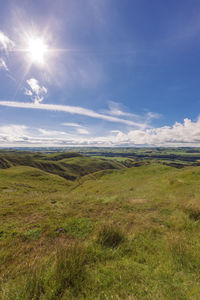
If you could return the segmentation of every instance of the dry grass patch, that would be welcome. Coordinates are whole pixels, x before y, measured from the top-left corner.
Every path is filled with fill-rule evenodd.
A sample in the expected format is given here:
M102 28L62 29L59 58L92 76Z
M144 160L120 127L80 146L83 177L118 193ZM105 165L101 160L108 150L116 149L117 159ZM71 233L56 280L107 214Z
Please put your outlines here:
M60 240L58 245L53 250L45 260L44 260L42 256L38 256L27 264L28 270L25 277L21 271L18 277L5 285L2 291L5 300L34 300L45 299L52 300L61 299L63 295L71 293L69 294L76 296L80 292L84 285L84 282L87 277L86 265L90 260L90 254L87 250L84 245L73 241L69 242L68 244Z
M195 199L191 199L187 201L186 201L181 204L181 209L182 207L183 211L187 213L191 219L196 220L194 221L200 220L200 202L199 202Z
M144 203L148 202L148 199L140 198L132 198L131 200L130 198L128 202L132 204L137 204Z

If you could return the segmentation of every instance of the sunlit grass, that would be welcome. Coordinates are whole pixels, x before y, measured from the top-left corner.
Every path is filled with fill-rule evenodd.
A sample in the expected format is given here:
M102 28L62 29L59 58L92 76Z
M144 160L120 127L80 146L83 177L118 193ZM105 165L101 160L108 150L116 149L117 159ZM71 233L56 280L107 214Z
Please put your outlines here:
M128 169L106 170L95 172L76 181L69 181L59 176L32 167L18 166L0 170L0 300L55 299L197 299L200 292L199 274L200 270L200 244L199 240L200 230L200 188L199 184L200 174L200 167L189 167L182 169L178 169L154 163ZM77 158L70 158L70 165ZM82 166L87 163L85 159Z

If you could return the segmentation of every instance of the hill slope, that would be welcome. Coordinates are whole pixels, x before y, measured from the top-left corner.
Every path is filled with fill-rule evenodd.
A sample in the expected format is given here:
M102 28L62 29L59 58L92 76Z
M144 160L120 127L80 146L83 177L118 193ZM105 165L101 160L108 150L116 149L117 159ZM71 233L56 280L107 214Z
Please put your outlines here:
M66 179L70 180L74 180L87 174L102 170L109 169L118 169L125 168L125 166L119 162L110 160L99 159L84 157L77 153L72 152L51 154L32 153L30 152L4 151L0 153L0 168L8 168L12 166L20 166L18 165L34 167L47 172L58 175Z
M5 300L46 299L189 299L198 299L200 292L199 274L200 270L200 245L199 241L200 233L200 167L190 167L179 169L155 163L138 167L98 171L82 177L79 181L68 181L56 175L32 167L22 166L16 166L0 170L0 298ZM86 166L90 165L89 158L74 157L67 159L68 165L73 165L79 160L81 170ZM92 170L96 169L95 160L90 162ZM66 163L65 158L59 162Z

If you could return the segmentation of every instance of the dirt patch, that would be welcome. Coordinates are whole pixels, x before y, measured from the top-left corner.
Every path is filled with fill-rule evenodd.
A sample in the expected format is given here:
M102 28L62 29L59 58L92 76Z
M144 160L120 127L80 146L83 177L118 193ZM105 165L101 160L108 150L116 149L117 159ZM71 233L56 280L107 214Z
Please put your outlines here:
M128 202L137 204L140 203L144 203L148 202L148 199L140 198L133 198L128 200L130 201Z

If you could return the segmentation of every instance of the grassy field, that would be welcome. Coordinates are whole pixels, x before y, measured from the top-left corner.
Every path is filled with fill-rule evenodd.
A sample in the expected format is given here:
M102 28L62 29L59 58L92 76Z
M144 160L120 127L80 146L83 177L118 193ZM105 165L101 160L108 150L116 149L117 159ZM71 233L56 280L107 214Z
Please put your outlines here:
M10 300L105 299L200 299L200 166L189 166L179 169L154 161L127 168L124 163L96 158L55 154L9 153L0 154L1 167L0 172L0 300ZM74 176L71 181L68 175Z

